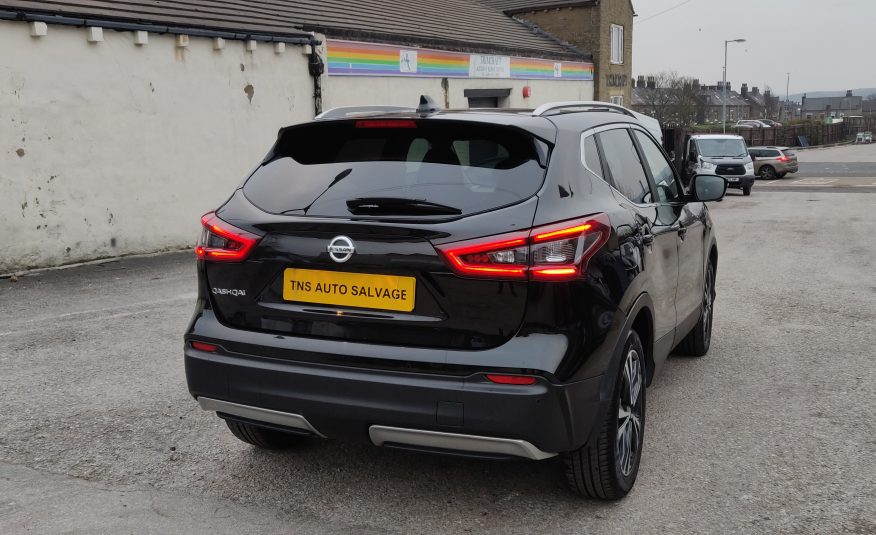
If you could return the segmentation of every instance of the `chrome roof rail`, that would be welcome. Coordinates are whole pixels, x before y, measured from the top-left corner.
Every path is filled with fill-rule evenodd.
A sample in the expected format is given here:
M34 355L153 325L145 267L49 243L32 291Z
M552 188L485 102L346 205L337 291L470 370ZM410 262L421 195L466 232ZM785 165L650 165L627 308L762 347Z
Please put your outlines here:
M348 117L352 116L374 114L398 112L416 112L416 109L410 107L383 105L373 105L371 106L356 106L338 107L330 109L316 116L315 119L335 119Z
M532 113L533 116L542 116L547 114L548 112L555 111L559 112L565 109L600 110L608 110L623 113L632 117L636 117L632 111L622 106L606 102L592 101L565 101L563 102L553 102L544 104L535 109Z

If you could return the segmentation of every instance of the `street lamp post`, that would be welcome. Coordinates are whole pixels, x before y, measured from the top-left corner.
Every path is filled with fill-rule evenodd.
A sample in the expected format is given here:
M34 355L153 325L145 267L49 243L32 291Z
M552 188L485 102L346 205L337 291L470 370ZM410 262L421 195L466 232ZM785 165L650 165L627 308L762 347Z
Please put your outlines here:
M734 40L725 40L725 54L723 72L723 84L722 88L723 92L722 101L722 121L723 131L726 135L726 130L727 112L726 108L727 96L727 69L728 47L728 43L743 43L747 41L744 39L736 39Z

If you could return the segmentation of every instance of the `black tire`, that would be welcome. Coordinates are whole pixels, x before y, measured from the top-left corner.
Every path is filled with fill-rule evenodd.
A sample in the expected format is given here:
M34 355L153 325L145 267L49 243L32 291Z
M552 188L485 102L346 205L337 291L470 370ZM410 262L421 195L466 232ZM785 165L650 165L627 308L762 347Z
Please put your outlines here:
M751 196L752 186L744 186L742 189L743 195L746 196Z
M767 180L772 180L776 179L778 175L774 167L769 165L765 165L760 168L759 173L760 178Z
M249 424L226 419L225 421L229 429L236 437L242 441L257 447L265 449L277 450L289 448L302 441L305 437L302 436L275 430L263 428Z
M691 331L676 348L676 354L698 357L706 355L710 347L714 311L715 285L715 266L709 261L704 282L703 297L700 319Z
M564 454L567 483L571 491L579 496L604 500L618 500L627 495L636 481L641 456L645 423L645 353L640 339L636 331L631 331L624 346L624 359L621 364L611 401L602 419L597 437L578 449ZM629 378L635 371L637 387L631 388Z

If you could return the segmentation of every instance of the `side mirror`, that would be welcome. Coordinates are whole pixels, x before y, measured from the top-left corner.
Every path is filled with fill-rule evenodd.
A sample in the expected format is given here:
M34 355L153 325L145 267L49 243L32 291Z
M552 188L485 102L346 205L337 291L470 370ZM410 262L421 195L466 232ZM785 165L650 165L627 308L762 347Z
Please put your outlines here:
M705 202L720 201L725 195L727 188L727 181L723 177L716 175L697 175L693 177L690 189L692 200L698 202Z

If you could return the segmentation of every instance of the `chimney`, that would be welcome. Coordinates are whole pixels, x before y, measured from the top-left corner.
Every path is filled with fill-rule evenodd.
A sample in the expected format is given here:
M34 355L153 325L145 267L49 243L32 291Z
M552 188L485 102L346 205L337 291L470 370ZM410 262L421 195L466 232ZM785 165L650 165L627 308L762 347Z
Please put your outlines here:
M802 97L802 99L801 106L805 107L805 105L807 97L805 93L804 94Z
M850 98L853 97L853 93L852 90L848 90L846 94L846 98Z
M760 93L759 87L753 87L752 89L752 93L755 95L759 95Z
M653 76L649 76L647 79L647 87L650 89L656 89L657 85L656 78Z
M694 87L701 87L699 79L694 79L692 83Z
M646 86L645 75L638 75L636 83L636 87L641 88L647 87Z
M743 83L741 87L741 95L743 99L747 98L748 94L748 85L747 83Z
M764 91L764 95L765 99L767 99L771 98L772 95L771 90L768 89Z

